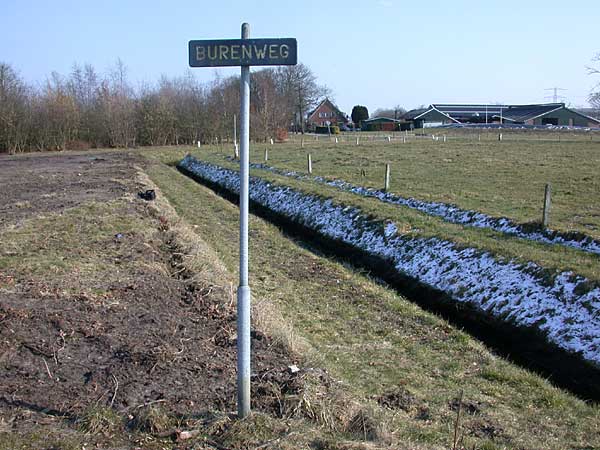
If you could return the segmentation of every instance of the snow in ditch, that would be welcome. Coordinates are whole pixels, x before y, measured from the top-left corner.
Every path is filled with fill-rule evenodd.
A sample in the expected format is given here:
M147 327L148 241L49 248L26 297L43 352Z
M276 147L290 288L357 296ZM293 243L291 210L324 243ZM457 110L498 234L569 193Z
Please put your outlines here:
M358 208L335 204L332 200L306 194L284 186L276 186L262 179L251 177L250 196L253 201L313 229L330 238L342 241L369 253L392 260L397 270L447 294L457 301L471 304L497 318L522 326L537 328L545 334L548 340L569 351L577 353L595 365L600 367L600 287L586 288L587 279L569 272L563 272L551 278L543 268L532 263L518 264L472 248L462 248L453 243L435 238L423 238L398 235L396 227L392 222L382 223L367 219ZM233 192L239 192L239 173L197 160L188 155L179 165L186 170Z
M251 167L270 171L277 174L298 179L309 179L349 192L362 196L376 198L383 202L401 205L435 216L439 217L448 222L480 228L486 228L525 239L548 244L560 245L600 255L600 242L589 237L582 236L574 237L564 233L548 230L529 230L507 218L495 218L477 211L461 209L455 205L439 202L429 202L400 196L383 191L356 185L343 180L330 180L317 176L311 176L292 171L281 170L265 164L251 164Z

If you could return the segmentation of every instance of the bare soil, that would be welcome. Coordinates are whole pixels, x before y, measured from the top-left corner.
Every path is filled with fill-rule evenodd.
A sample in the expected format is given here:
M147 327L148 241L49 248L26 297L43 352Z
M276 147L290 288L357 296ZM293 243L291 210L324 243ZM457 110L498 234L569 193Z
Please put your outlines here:
M88 201L107 201L123 195L131 187L127 184L134 172L132 163L138 159L132 154L103 153L95 155L90 153L80 154L66 154L30 154L10 156L0 154L0 185L2 189L2 195L0 199L0 226L20 223L23 219L44 213L60 212L67 208L76 206Z
M90 277L74 276L72 282L34 275L0 267L0 422L11 432L27 431L55 416L76 424L90 407L109 407L134 426L140 412L149 407L159 407L178 418L197 417L212 411L234 412L236 405L236 334L234 290L230 287L200 285L191 279L193 274L184 268L182 257L167 220L150 216L145 201L136 196L142 186L136 184L134 165L144 163L136 154L106 153L95 155L89 153L82 155L70 154L0 158L0 184L4 187L0 200L0 229L17 227L40 216L58 215L88 202L110 202L129 194L130 202L115 202L115 215L132 217L133 223L148 228L143 230L133 228L91 243L95 255L111 254L109 269ZM252 331L254 408L277 416L284 414L279 395L299 393L300 385L286 367L294 361L261 332Z

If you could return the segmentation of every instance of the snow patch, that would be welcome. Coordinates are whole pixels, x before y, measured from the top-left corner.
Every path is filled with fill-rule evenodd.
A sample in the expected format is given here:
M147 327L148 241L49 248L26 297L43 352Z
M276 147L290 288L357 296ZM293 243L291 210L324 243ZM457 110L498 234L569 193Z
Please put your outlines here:
M462 209L455 205L446 203L421 201L413 198L407 198L381 190L355 185L346 181L337 179L331 180L322 177L306 175L293 171L282 170L263 164L250 164L252 168L266 170L284 176L315 181L344 191L367 197L375 198L383 202L405 206L442 219L447 222L479 228L487 228L503 233L516 236L520 238L552 245L559 245L573 248L583 251L600 255L600 242L580 233L565 233L549 230L531 230L507 218L497 218L472 210Z
M369 220L358 208L335 204L332 200L306 194L285 186L276 186L260 178L250 177L250 197L253 201L319 232L326 237L343 242L392 262L397 270L447 294L456 301L468 303L497 318L521 326L537 328L549 341L568 351L581 354L583 358L600 367L600 287L580 289L581 286L591 286L588 280L571 272L562 272L553 277L548 276L547 271L533 263L517 264L473 248L462 248L453 243L435 238L425 238L399 235L395 223ZM238 194L240 173L197 160L188 155L178 164L183 169Z

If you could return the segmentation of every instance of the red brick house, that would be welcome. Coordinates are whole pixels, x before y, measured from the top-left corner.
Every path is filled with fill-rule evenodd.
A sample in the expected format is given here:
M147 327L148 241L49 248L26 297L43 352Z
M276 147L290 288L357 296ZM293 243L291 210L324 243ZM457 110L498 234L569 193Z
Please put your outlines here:
M308 128L313 129L317 126L328 126L327 121L331 125L346 124L348 121L347 116L343 113L327 98L326 98L309 114L306 121Z

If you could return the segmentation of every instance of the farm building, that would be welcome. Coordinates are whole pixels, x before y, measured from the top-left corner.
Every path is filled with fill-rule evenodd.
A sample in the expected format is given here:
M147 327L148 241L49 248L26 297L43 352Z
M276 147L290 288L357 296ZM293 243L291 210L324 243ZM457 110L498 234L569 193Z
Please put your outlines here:
M377 117L375 118L369 119L361 121L361 131L394 131L399 129L400 120L393 119L384 117Z
M321 127L331 125L345 124L348 120L346 115L339 110L327 97L311 112L308 114L307 121L308 127L313 129L318 126Z
M416 128L456 123L478 124L493 123L539 125L574 126L587 127L600 127L600 120L598 120L566 107L564 103L549 103L547 104L515 105L477 105L455 104L432 104L427 108L416 109L408 112L403 116L403 120L412 122Z

